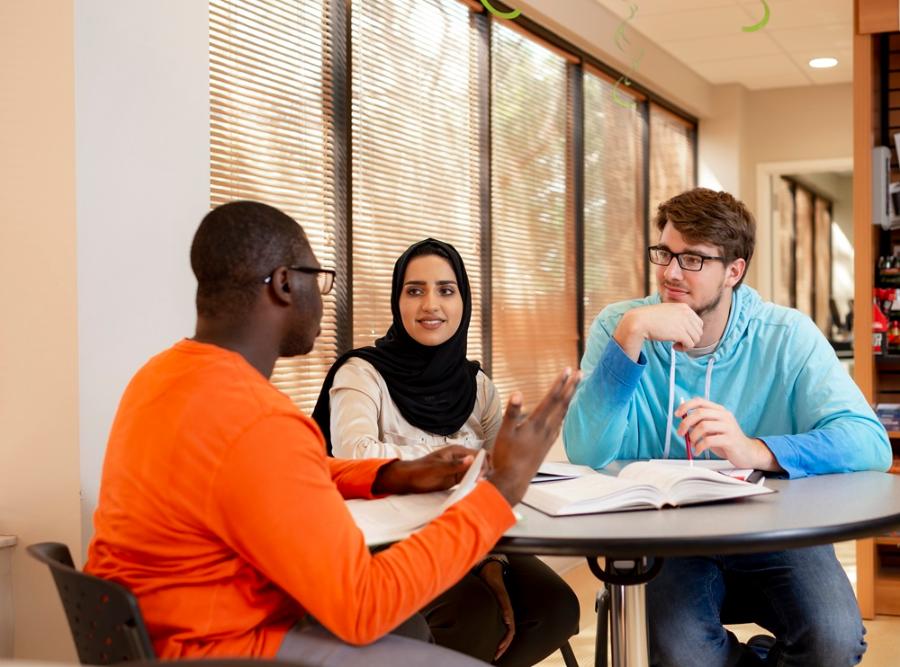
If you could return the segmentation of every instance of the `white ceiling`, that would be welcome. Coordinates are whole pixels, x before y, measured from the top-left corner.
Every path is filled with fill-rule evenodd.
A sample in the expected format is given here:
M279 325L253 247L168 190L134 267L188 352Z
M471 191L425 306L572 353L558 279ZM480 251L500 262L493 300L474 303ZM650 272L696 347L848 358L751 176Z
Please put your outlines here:
M765 12L762 0L595 0L622 18L629 16L632 4L639 8L625 29L625 36L632 30L638 31L713 84L739 83L750 89L758 89L829 84L852 81L853 0L767 0L770 11L769 23L757 31L745 32L740 28L758 23ZM823 70L812 69L807 65L810 58L833 56L840 62L835 68ZM623 45L626 54L630 46Z

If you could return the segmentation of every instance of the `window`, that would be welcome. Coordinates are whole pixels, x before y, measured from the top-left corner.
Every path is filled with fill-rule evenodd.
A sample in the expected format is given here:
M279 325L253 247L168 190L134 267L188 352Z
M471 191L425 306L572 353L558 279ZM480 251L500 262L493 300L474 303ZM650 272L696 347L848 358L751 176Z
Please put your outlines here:
M301 223L322 266L334 266L335 258L333 233L335 224L332 146L334 141L327 64L330 57L329 22L324 2L263 0L210 0L211 205L242 199L256 199L278 207ZM311 411L325 374L336 356L335 293L325 297L322 333L311 355L278 361L272 377L273 383L307 411Z
M654 221L658 206L672 197L695 186L694 133L693 127L683 119L654 104L650 104L650 161L649 232L651 241L655 241L659 233ZM654 271L650 271L650 293L656 292L657 286Z
M813 297L814 277L813 239L814 231L814 208L812 194L803 187L795 187L795 224L796 244L795 248L796 286L796 300L795 307L802 312L812 317L814 316L814 301Z
M352 3L352 127L353 201L352 205L353 267L353 346L369 345L384 333L391 322L390 294L392 269L396 259L410 244L430 236L453 244L464 258L473 294L473 309L468 342L468 358L482 359L481 291L481 231L479 207L478 82L477 43L467 7L459 2L385 0Z
M778 178L774 184L774 193L776 205L774 213L773 227L776 231L776 239L775 248L776 256L775 267L774 302L780 305L791 307L795 304L794 247L795 242L794 227L794 193L790 182L783 178Z
M655 104L650 104L650 215L651 221L660 203L694 186L695 182L694 137L694 128L688 122Z
M584 258L584 333L586 337L593 319L605 306L618 301L642 297L645 292L646 269L645 251L647 240L644 221L644 152L646 121L638 99L632 105L615 103L613 96L614 84L599 72L586 68L584 79ZM630 100L625 91L617 91L621 98Z
M826 336L831 336L832 262L832 203L827 199L817 194L791 177L777 177L774 183L776 210L775 226L779 243L779 262L776 266L775 303L794 307L811 317Z
M567 61L557 53L505 26L503 22L493 23L492 66L492 369L493 379L504 399L514 390L522 390L526 406L534 406L563 366L577 366L577 334L575 301L574 238L566 219L566 87Z
M633 97L634 105L614 102L610 77L586 54L553 36L535 37L531 22L496 20L476 0L382 0L375 2L316 0L210 0L211 205L238 199L258 199L284 210L302 224L322 265L339 269L336 290L326 297L321 336L310 356L278 361L272 380L304 410L310 412L331 362L347 348L368 345L384 334L391 320L390 295L393 262L410 243L432 236L456 245L466 263L474 297L467 356L482 361L505 397L518 388L532 406L563 366L577 366L579 345L595 315L609 303L642 295L647 284L647 215L659 202L694 185L695 125L658 105L648 91L620 90L616 98Z
M832 226L831 203L820 197L816 197L814 207L814 255L815 259L814 274L815 279L814 304L815 322L819 328L827 337L831 337L831 314L830 303L832 295Z

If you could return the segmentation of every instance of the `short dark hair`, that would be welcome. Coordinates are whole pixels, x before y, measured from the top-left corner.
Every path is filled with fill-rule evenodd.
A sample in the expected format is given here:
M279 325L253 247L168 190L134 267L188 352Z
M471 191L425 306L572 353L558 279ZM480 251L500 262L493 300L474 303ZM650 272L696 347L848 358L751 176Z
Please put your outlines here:
M207 316L244 314L255 301L266 276L280 266L295 265L309 247L308 241L300 225L293 218L273 207L256 201L235 201L215 207L203 219L194 236L190 253L191 266L198 283L196 302L198 315Z
M726 264L742 257L748 267L755 248L755 221L752 214L743 203L724 191L717 192L706 188L694 188L678 195L659 205L655 219L656 226L661 232L669 221L689 243L708 243L720 247ZM742 284L747 269L735 286L735 290Z

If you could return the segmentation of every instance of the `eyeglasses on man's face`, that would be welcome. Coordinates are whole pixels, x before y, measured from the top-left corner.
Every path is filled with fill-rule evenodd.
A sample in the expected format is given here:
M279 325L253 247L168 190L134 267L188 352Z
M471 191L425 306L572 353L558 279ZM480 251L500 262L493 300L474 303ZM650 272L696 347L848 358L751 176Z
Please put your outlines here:
M718 256L709 256L691 252L674 253L666 247L657 245L648 247L649 259L651 263L662 266L668 266L674 257L680 268L687 271L701 271L705 261L713 260L725 262L725 258Z
M322 295L330 293L333 288L336 275L336 271L331 269L325 269L297 266L292 267L285 267L289 270L309 274L315 274L317 279L319 290ZM272 280L272 272L262 281L268 285Z

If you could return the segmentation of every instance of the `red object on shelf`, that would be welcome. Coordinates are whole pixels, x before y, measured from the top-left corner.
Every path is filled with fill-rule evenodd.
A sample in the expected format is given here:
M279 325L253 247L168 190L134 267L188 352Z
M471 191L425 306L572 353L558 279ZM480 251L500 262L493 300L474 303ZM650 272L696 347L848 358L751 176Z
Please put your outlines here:
M885 339L888 328L888 320L877 304L877 296L873 303L873 318L872 323L873 339L872 337L873 352L877 354L885 353L886 343Z

